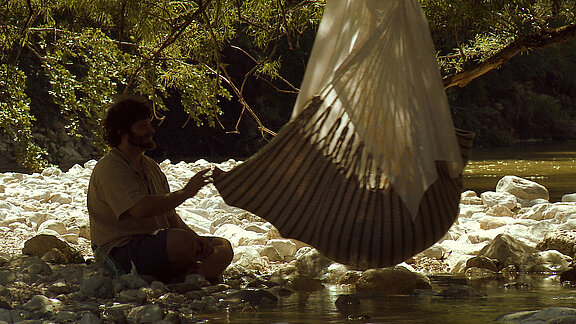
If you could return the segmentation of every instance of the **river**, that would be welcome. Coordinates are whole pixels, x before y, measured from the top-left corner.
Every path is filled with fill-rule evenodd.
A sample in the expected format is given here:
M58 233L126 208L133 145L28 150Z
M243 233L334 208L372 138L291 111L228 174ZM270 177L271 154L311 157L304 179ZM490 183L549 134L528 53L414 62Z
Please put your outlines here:
M499 179L506 175L514 175L537 182L544 186L549 190L551 202L561 201L563 195L569 193L576 193L576 142L564 142L560 143L545 143L519 144L503 148L477 149L473 151L471 160L464 171L464 188L474 190L479 194L485 191L495 191L496 185Z

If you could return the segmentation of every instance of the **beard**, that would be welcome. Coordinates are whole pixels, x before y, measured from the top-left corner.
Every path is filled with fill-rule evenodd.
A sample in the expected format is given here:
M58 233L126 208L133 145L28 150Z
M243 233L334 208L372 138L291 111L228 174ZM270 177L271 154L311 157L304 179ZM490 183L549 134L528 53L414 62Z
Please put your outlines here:
M153 139L151 135L143 135L145 136L138 135L133 132L129 133L128 141L130 144L140 148L144 150L152 150L156 148L156 144Z

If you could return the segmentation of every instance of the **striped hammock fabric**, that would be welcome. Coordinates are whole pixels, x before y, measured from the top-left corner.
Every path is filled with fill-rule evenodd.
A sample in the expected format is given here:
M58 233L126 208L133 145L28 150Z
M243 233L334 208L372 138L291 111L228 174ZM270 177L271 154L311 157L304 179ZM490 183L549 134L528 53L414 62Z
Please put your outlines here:
M454 130L446 97L442 85L426 20L416 0L363 1L337 0L328 2L326 7L291 121L283 127L276 137L259 152L218 180L215 184L227 204L243 208L271 222L284 237L296 239L309 244L334 261L363 268L385 267L396 264L420 252L438 241L448 230L457 216L462 184L461 172L467 161L474 134Z

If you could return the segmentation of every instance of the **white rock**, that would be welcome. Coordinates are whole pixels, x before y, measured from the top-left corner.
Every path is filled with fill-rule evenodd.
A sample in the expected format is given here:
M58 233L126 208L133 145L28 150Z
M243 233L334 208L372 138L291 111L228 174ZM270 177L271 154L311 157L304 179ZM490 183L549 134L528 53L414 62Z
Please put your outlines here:
M572 258L561 253L555 250L546 250L548 251L538 252L533 254L529 256L522 262L521 266L521 270L528 272L560 272L568 270L572 261Z
M500 205L497 205L490 207L486 212L487 215L492 216L501 217L505 216L506 217L510 217L514 216L514 214L508 207Z
M562 202L576 202L576 193L571 193L573 194L566 194L562 196Z
M572 203L558 203L552 205L543 212L543 219L554 219L560 222L564 222L576 216L576 204Z
M232 224L224 224L217 229L214 233L214 236L222 237L228 239L231 243L233 247L241 246L244 245L265 244L267 240L266 235L244 230L240 226Z
M282 260L291 260L296 252L297 251L297 247L295 243L288 239L272 239L268 241L267 240L266 245L272 246L278 253Z
M483 205L462 205L462 203L459 207L459 217L469 217L473 215L475 213L484 212L488 208L482 204Z
M533 200L536 199L542 199L549 200L549 195L548 190L543 186L533 181L532 181L514 176L505 176L498 181L496 188L496 192L506 192L511 194L521 199Z
M61 204L69 204L73 201L71 196L69 194L65 193L60 193L60 192L52 195L49 200L51 202L57 202Z
M545 219L543 213L552 205L548 203L549 204L541 204L535 205L528 209L523 209L518 212L517 217L517 218L530 219L537 220L541 220Z
M232 262L244 268L253 270L262 271L268 267L268 263L265 259L260 256L260 254L256 248L249 246L240 246L234 249L234 257Z
M40 224L38 228L38 232L46 232L46 230L51 230L61 235L66 234L67 234L67 229L65 224L60 221L52 219L50 219Z
M477 196L476 192L469 190L462 193L460 203L466 205L483 205L483 202L481 198Z
M488 191L481 194L481 198L486 206L491 207L497 205L505 206L511 210L517 208L517 201L515 196L507 192L498 192Z
M447 252L443 247L443 246L437 243L427 249L421 252L419 255L420 256L426 257L434 259L443 259Z
M512 218L508 217L499 217L487 216L483 218L482 218L480 222L480 229L486 230L495 229L506 225L510 223L511 223Z
M62 171L56 167L49 167L45 169L44 169L41 174L46 177L57 177L61 175L62 173Z

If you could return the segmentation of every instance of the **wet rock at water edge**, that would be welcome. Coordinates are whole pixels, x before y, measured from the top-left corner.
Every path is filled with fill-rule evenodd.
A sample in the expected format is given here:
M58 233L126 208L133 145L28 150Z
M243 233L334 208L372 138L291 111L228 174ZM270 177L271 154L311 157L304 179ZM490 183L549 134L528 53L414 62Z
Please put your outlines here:
M473 267L486 269L491 271L496 272L499 270L498 264L498 260L492 259L485 256L476 256L472 258L471 258L466 261L466 269L471 268Z
M555 230L557 231L552 231L546 234L542 240L537 244L536 248L541 251L552 250L556 250L560 252L565 255L573 257L576 253L576 231L570 230Z
M575 323L573 322L563 322L568 317L576 317L576 308L560 307L550 307L541 310L523 311L512 313L502 315L497 318L497 321L517 323L564 323Z
M353 294L351 295L341 295L336 299L335 304L338 309L345 309L343 310L355 309L359 308L361 302L359 297Z
M431 283L428 277L420 273L414 272L402 267L397 267L393 268L371 269L363 272L361 276L356 283L357 292L376 291L389 294L404 294L409 295L416 289L431 289Z
M278 298L276 296L265 290L259 289L246 289L236 292L234 292L228 295L228 299L235 299L247 302L252 305L264 305L278 302Z
M537 251L533 248L523 243L511 236L506 234L499 234L477 254L480 256L485 256L491 259L497 260L500 268L510 265L520 266L523 257Z

